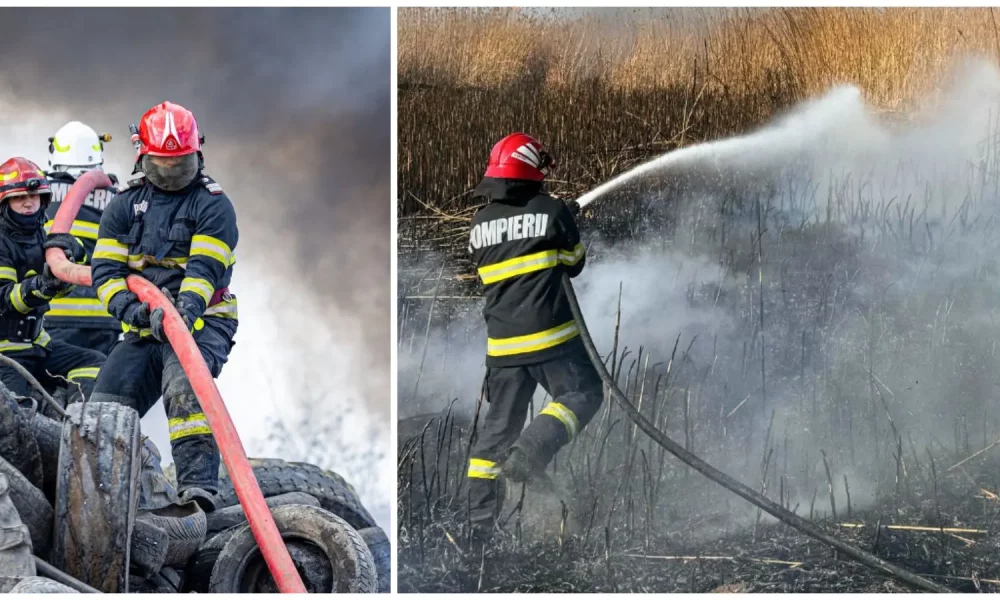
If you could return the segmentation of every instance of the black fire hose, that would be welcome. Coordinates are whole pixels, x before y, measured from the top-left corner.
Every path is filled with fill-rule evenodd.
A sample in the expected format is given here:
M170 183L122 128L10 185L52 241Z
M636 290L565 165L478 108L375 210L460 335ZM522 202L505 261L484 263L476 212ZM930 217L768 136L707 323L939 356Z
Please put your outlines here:
M715 468L672 440L646 419L631 403L615 383L600 356L587 328L569 276L564 273L562 282L570 303L571 310L578 327L588 355L611 394L635 424L658 444L683 462L715 482L788 525L852 558L862 564L920 589L942 593L955 593L951 589L928 580L883 560L876 556L826 534L811 522L795 514Z

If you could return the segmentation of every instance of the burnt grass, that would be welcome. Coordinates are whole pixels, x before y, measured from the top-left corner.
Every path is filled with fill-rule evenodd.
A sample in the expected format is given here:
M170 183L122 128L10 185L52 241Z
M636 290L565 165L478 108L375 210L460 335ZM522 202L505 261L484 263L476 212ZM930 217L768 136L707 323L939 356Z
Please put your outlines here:
M721 470L862 549L959 591L999 591L1000 445L966 459L998 439L996 351L1000 237L993 214L1000 205L1000 171L995 153L946 179L892 167L879 176L818 177L809 168L758 174L705 173L627 188L602 199L581 217L589 263L577 286L588 324L620 388L656 427ZM782 524L689 469L650 441L610 399L579 437L561 451L549 469L558 491L509 487L495 542L481 555L469 555L463 497L469 444L475 437L478 386L451 388L439 382L470 375L459 372L484 345L477 286L463 254L468 214L399 224L399 354L416 358L399 375L398 578L400 591L761 592L866 592L911 591ZM618 294L619 276L624 290L611 317L595 309Z

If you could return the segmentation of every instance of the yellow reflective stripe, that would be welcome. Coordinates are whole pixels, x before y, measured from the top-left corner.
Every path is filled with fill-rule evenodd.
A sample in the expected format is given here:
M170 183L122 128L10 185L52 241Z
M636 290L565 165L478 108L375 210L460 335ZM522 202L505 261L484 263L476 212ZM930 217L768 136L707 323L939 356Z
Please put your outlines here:
M105 283L98 287L97 294L104 307L107 308L110 302L116 294L123 291L127 291L127 284L123 278L112 278L105 282Z
M14 352L26 350L30 350L34 344L29 343L13 342L6 340L0 340L0 353L7 352Z
M468 478L489 479L496 479L500 473L500 468L497 462L484 459L475 458L471 458L467 475Z
M523 256L481 267L477 270L483 283L487 285L528 273L555 267L558 263L558 253L555 249Z
M101 238L97 240L93 257L94 260L102 259L111 260L124 263L128 262L128 249L126 245L112 238Z
M216 238L210 236L198 234L192 237L189 255L191 257L200 256L207 256L215 259L221 263L227 268L235 262L232 251L227 244Z
M564 265L569 266L574 266L582 259L585 253L584 247L582 243L578 243L572 251L559 250L559 262Z
M79 220L73 220L69 233L80 238L97 240L98 238L99 225L91 222ZM47 233L50 231L54 221L50 220L45 223L44 228Z
M237 300L234 297L230 300L225 300L212 306L208 307L204 313L204 317L213 317L238 319L238 313Z
M17 281L17 274L15 269L11 267L0 267L0 280L4 280Z
M26 314L32 310L25 302L22 295L22 283L17 283L13 288L9 296L10 300L12 304L19 313Z
M556 346L576 337L580 334L574 320L557 327L530 335L496 339L488 337L488 346L487 355L492 356L506 356L533 352Z
M186 437L196 435L210 435L212 432L204 413L200 412L188 416L184 418L173 418L168 420L169 432L169 440L172 441Z
M49 311L45 313L46 317L111 317L104 307L101 300L89 298L64 298L62 299L55 299L50 302L50 307Z
M189 292L193 292L201 296L207 305L215 292L214 286L207 280L199 278L185 277L182 282L179 291L180 293Z
M50 336L45 330L41 330L43 331L37 336L33 342L33 344L43 347L47 346L51 340Z
M564 424L568 432L569 440L572 440L577 434L579 430L579 422L574 412L564 405L554 401L547 404L540 413L540 415L547 415L555 418Z
M95 379L100 371L100 367L83 367L75 369L69 371L67 375L67 379L71 380L85 378Z

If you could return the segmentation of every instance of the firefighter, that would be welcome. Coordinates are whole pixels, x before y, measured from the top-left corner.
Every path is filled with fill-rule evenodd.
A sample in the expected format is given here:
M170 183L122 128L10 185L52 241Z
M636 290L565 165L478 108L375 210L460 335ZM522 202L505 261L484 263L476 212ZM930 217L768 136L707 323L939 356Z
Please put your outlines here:
M107 312L91 287L77 286L67 296L53 300L45 317L46 329L55 340L98 351L107 356L122 334L121 324ZM50 228L62 201L77 178L92 169L103 169L103 155L104 143L111 140L108 134L99 135L90 127L76 120L62 126L49 141L49 170L48 177L52 200L47 210L46 231ZM98 188L88 195L72 225L71 234L79 240L86 250L86 263L90 262L96 242L101 215L115 194L115 187ZM116 176L108 174L113 183L117 183Z
M95 388L93 400L125 403L144 415L162 394L169 423L169 435L180 497L197 501L207 511L214 510L220 463L218 448L199 402L163 329L163 310L153 310L126 287L126 276L141 275L169 294L192 335L213 377L218 377L232 347L238 323L236 300L229 292L238 235L235 209L220 185L203 173L202 137L193 113L179 105L167 101L146 111L132 137L137 146L137 172L122 185L102 216L92 263L93 284L104 307L123 324L124 339L113 348Z
M541 143L524 133L515 133L500 140L492 150L484 177L473 194L489 202L473 215L469 251L485 289L484 315L487 327L486 396L489 407L468 467L470 516L475 532L480 539L490 536L503 498L503 480L525 482L542 473L557 451L574 438L596 413L603 399L602 381L586 354L561 283L563 273L576 278L585 266L585 252L574 217L575 203L566 203L542 192L543 180L555 163ZM552 398L527 428L523 427L535 391L539 383Z
M46 236L44 231L45 211L51 196L48 182L40 168L27 159L15 157L0 165L0 241L0 352L18 362L44 384L51 383L53 378L62 378L70 383L70 401L89 397L105 358L98 352L78 347L53 339L43 327L43 317L51 301L66 296L74 287L52 275L44 259L45 248L58 247L74 262L83 262L86 252L78 240L68 234ZM29 397L31 387L24 377L11 367L0 365L0 379L17 397Z

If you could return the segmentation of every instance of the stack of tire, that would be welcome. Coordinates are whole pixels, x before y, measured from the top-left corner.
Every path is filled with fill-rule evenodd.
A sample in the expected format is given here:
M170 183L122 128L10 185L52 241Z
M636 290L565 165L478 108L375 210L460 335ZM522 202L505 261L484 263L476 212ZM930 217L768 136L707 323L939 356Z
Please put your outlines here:
M88 585L104 593L144 592L169 593L192 591L223 593L277 591L228 478L222 473L219 509L206 515L195 502L180 503L172 484L160 467L156 447L140 437L138 413L119 404L89 403L71 405L62 424L33 411L16 410L5 396L0 407L0 440L5 429L32 432L15 447L4 449L11 462L0 458L0 475L6 483L7 495L25 529L23 543L35 557L29 572L15 561L8 565L20 575L0 579L0 590L33 592L42 591L33 565L45 564L46 573L81 590ZM366 593L389 592L390 546L387 538L360 501L352 487L337 474L303 463L291 463L276 459L251 459L258 482L309 593L347 592ZM0 573L4 573L4 556L0 553ZM10 394L0 385L0 396ZM0 509L5 495L0 491Z

